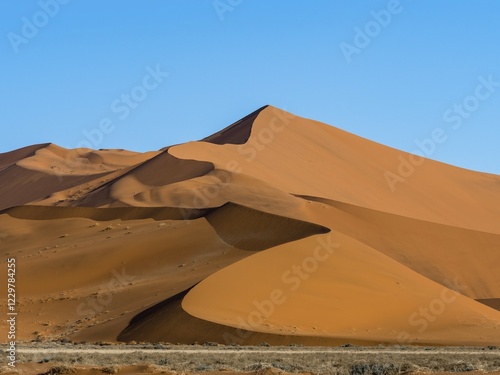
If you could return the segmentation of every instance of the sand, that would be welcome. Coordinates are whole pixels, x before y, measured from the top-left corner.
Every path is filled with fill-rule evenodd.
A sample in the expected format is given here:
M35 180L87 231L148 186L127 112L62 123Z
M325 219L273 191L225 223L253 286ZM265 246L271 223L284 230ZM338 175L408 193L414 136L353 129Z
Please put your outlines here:
M207 341L229 344L316 345L367 344L500 345L500 252L500 176L476 172L429 160L424 160L315 121L301 118L267 105L205 139L146 153L112 150L67 149L51 144L35 145L0 155L0 239L1 263L14 256L17 260L18 336L20 340L68 339L79 342L168 342L188 344ZM400 173L396 184L386 176ZM1 295L0 303L6 305L6 295ZM0 281L6 283L6 273L2 273Z

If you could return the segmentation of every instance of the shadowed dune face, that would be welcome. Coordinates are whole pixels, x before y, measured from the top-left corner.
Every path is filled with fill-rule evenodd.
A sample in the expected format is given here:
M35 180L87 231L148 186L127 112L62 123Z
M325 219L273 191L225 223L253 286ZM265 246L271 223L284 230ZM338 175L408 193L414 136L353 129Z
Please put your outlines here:
M84 218L99 221L152 219L156 221L167 220L192 220L204 217L214 229L221 239L231 246L243 250L258 251L313 235L330 232L328 228L307 222L279 216L252 209L232 203L228 203L220 207L202 210L196 209L185 209L174 207L134 207L100 208L76 207L20 206L0 212L16 219L33 220L52 220L78 218Z
M248 140L250 136L253 124L253 123L261 111L268 107L267 105L262 107L227 127L222 130L207 137L201 141L219 145L230 144L245 144Z
M206 219L224 241L229 244L239 249L253 251L258 251L270 248L288 242L295 241L299 239L317 234L330 232L328 228L323 227L311 223L269 214L241 206L232 203L228 203L220 208L211 211L206 215Z
M482 303L485 305L500 311L500 298L491 298L489 299L478 299L478 302Z
M276 344L335 345L349 343L447 344L452 345L494 345L500 342L499 280L500 253L500 177L466 170L427 160L392 190L383 174L397 171L399 161L409 155L311 120L304 119L267 105L205 139L142 154L119 150L67 150L52 144L36 145L0 155L0 250L4 258L16 257L19 267L19 339L68 338L77 341L165 341L189 344L206 341L242 344Z
M130 220L152 219L157 221L164 220L176 220L195 219L203 216L209 211L205 210L182 209L175 207L150 208L146 207L117 207L104 209L100 208L82 207L60 207L38 206L31 205L29 206L20 206L9 209L2 212L14 218L29 220L51 220L75 218L84 218L99 221L121 220L125 221Z
M66 176L61 179L55 176L45 174L41 172L28 170L16 165L12 165L0 172L0 179L2 182L0 186L0 210L29 203L43 199L58 191L85 183L96 178L96 176Z
M169 186L167 185L202 176L213 170L213 164L208 162L202 162L191 160L181 160L169 154L167 150L141 164L88 194L73 205L78 205L96 207L110 205L123 199L128 198L149 190L150 187Z
M200 162L192 160L185 160L179 159L169 154L168 150L142 164L126 175L125 177L132 174L141 183L147 185L162 186L204 175L213 169L213 164L209 162Z
M49 144L41 144L25 147L20 149L5 153L0 153L0 170L16 162L34 155L36 151L42 148L49 146Z
M345 343L345 339L308 336L301 336L265 333L236 328L199 319L187 313L181 306L183 299L190 289L178 294L154 306L135 316L130 322L126 329L120 333L117 340L127 342L165 342L185 344L213 342L229 345L235 344L240 345L258 345L265 343L284 346L293 344L300 345L313 345L317 346L338 345ZM374 341L351 340L351 343L361 345L374 344Z

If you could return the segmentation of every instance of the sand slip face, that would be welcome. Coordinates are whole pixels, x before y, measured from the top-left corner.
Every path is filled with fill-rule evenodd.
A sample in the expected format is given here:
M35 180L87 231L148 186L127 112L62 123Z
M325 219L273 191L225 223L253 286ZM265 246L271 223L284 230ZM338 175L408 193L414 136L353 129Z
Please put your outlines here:
M402 159L414 160L409 155L312 120L301 118L267 105L207 138L143 154L119 150L68 150L51 144L37 145L0 155L0 249L4 259L15 256L20 266L19 291L20 339L67 338L78 341L158 341L186 343L212 341L220 343L334 345L346 343L398 343L494 345L500 343L499 278L500 254L500 177L466 170L427 159L395 185L388 184L386 172L397 173Z

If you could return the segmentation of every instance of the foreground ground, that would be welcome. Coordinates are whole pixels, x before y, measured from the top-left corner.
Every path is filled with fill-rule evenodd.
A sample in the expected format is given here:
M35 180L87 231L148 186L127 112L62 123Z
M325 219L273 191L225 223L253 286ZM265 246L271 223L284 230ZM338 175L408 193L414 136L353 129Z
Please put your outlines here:
M286 374L290 373L311 374L389 375L407 373L485 373L500 374L500 349L495 347L416 347L412 346L372 347L358 347L354 346L330 348L290 347L277 347L197 346L151 345L108 345L102 346L65 344L24 344L18 347L16 368L12 369L4 364L1 369L2 373L21 374L101 374L105 373L134 374L150 373L215 374Z

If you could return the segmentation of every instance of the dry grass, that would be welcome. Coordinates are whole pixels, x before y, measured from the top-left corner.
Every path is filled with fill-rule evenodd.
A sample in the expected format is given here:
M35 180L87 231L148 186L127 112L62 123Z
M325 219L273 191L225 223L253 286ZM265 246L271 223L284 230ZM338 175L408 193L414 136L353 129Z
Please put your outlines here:
M395 375L416 372L465 372L472 371L487 372L500 371L500 350L496 348L433 348L398 347L358 347L332 348L341 351L332 353L318 352L314 348L296 347L233 347L145 345L115 345L111 346L55 345L51 348L70 349L77 349L70 353L44 353L39 344L31 347L40 347L40 352L35 354L18 353L19 362L47 362L54 366L48 374L64 374L58 370L71 366L98 366L103 373L111 374L116 372L119 366L134 365L149 365L160 371L197 372L206 372L224 370L244 371L258 373L270 368L289 373L311 372L317 374L362 375ZM84 353L85 349L97 349L104 350L109 349L124 349L122 353ZM155 349L147 353L136 351L140 349ZM219 351L227 349L234 350L226 353ZM307 351L295 354L288 351ZM404 353L392 353L395 349ZM366 352L376 349L377 353ZM182 352L169 350L187 350Z
M119 372L119 368L115 366L109 366L111 367L107 367L101 368L101 372L105 374L115 374Z
M47 371L40 375L58 375L75 373L77 371L71 367L69 367L65 365L58 365L52 367Z

